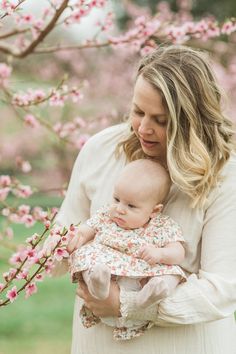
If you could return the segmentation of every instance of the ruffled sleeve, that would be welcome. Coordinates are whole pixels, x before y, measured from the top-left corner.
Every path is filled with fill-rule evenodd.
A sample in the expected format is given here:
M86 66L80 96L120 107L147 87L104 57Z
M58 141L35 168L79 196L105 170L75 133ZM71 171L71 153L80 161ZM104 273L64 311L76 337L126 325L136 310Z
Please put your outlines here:
M184 242L184 239L180 225L167 215L160 214L160 215L155 218L152 219L150 232L153 233L153 237L157 240L158 247L163 247L172 242Z

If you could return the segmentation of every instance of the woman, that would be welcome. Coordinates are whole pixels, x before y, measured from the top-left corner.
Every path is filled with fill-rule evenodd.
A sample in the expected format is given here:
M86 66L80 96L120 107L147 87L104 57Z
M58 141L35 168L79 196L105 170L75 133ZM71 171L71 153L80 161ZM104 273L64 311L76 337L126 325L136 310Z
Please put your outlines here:
M152 354L236 354L236 339L235 322L233 313L236 308L236 216L236 160L233 143L233 132L231 124L223 115L220 104L221 95L205 55L188 47L178 46L170 46L157 49L142 60L138 70L130 114L129 122L106 129L91 138L82 150L75 164L67 194L57 220L64 225L83 221L109 200L114 182L127 161L143 158L151 158L159 162L168 169L173 183L163 211L181 225L186 243L186 257L181 265L189 275L188 281L178 286L174 293L161 302L146 309L141 309L136 306L136 294L131 291L120 292L118 286L113 281L108 299L104 301L93 299L83 283L78 287L74 315L72 354L117 354L123 352L127 354L147 353ZM101 317L116 316L153 321L156 325L140 338L124 342L117 342L112 339L112 329L102 323L89 329L83 328L79 318L79 310L82 302L80 298L94 314ZM76 247L77 238L73 240Z

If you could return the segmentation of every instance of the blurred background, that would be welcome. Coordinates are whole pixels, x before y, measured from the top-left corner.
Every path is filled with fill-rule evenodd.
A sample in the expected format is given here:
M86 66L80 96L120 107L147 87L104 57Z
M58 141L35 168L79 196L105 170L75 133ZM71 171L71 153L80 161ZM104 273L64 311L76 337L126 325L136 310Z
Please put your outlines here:
M70 85L83 85L83 99L76 103L68 102L62 107L46 107L38 108L44 119L56 124L59 120L63 125L78 119L84 121L79 130L80 137L75 144L67 144L48 132L44 126L34 129L23 124L14 110L1 99L0 104L0 175L16 176L23 183L31 185L36 191L27 202L32 206L49 207L60 206L70 175L73 163L83 143L89 136L106 127L123 121L128 112L136 70L140 54L118 46L113 49L109 47L74 51L64 51L47 54L28 56L22 60L9 57L7 59L14 69L10 81L15 91L22 91L29 88L38 88L47 89L57 84L66 73ZM25 301L22 296L14 303L0 310L0 354L25 354L50 353L65 354L70 352L71 328L75 287L70 281L69 276L58 278L49 278L39 285L39 292ZM236 16L236 2L232 0L214 0L148 1L115 1L108 1L108 10L115 12L116 18L114 31L119 34L128 29L138 15L153 16L159 11L169 12L174 19L177 14L185 21L192 19L199 20L205 16L214 17L219 21ZM191 40L185 44L206 49L211 55L216 75L226 94L224 105L225 112L235 120L236 102L236 38L233 34L230 38L222 37L205 41ZM63 38L69 45L96 34L95 24L103 15L103 9L94 13L70 31L59 29L53 32L47 39L48 44L57 43ZM34 232L39 232L42 227L39 223L29 230L21 225L12 225L16 244L20 243ZM11 250L0 243L0 268L1 274L5 269ZM38 6L31 0L25 2L24 11L36 14L44 4L43 0ZM7 226L4 218L0 216L1 231ZM0 53L0 62L6 61L6 56ZM11 244L11 238L3 242Z

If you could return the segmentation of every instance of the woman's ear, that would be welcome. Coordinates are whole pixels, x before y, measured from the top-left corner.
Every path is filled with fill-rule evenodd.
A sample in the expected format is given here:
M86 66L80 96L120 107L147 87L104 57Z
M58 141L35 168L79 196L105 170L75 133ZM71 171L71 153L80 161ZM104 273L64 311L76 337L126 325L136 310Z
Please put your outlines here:
M155 205L152 212L150 216L152 218L157 216L157 214L161 212L163 208L163 204L159 204Z

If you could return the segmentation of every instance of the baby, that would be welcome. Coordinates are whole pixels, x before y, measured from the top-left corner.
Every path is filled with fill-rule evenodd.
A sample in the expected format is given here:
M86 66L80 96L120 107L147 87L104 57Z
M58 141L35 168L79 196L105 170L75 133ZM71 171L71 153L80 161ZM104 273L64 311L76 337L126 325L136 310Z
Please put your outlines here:
M84 224L80 226L79 237L77 245L78 249L71 254L70 267L73 282L77 282L81 274L92 296L98 299L104 299L108 297L111 277L115 277L120 287L130 290L137 291L137 302L139 306L145 307L157 302L167 296L180 282L186 278L182 269L177 265L183 261L184 257L183 238L180 227L169 217L161 213L163 203L169 192L171 183L168 173L159 163L146 159L142 159L129 163L123 170L114 186L113 201L110 205L103 207L90 219ZM115 327L114 334L115 339L129 339L142 334L150 324L143 321L120 323L118 319L102 318L102 322ZM89 327L101 320L96 318L83 306L81 314L84 325Z

